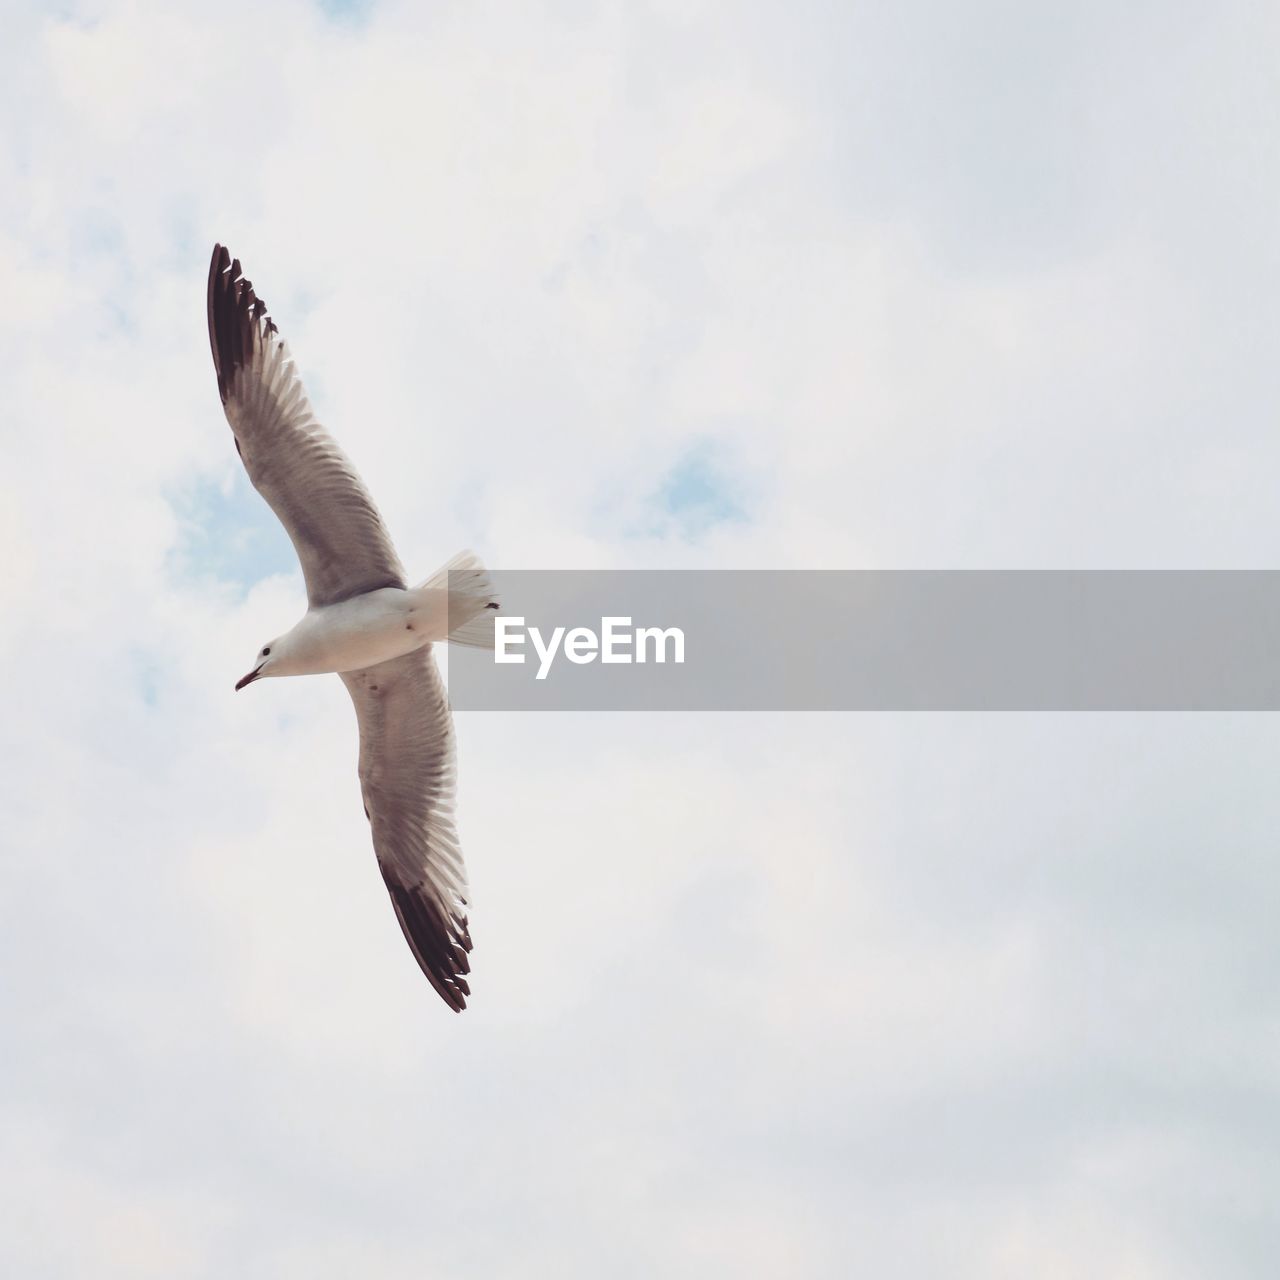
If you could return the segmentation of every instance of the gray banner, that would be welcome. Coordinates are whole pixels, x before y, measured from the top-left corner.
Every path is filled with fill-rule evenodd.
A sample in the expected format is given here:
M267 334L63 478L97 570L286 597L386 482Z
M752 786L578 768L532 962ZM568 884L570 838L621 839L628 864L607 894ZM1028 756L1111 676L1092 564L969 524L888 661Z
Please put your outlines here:
M989 710L1272 710L1280 707L1280 571L504 571L491 573L503 607L494 624L500 643L496 651L450 646L450 699L459 710Z

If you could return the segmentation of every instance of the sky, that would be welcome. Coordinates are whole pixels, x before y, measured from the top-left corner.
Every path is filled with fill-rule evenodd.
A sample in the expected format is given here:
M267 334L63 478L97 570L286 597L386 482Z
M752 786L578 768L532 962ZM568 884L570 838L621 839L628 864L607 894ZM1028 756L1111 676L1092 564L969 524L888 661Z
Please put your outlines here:
M218 402L205 331L204 278L215 239L239 256L290 343L316 408L368 480L413 576L469 545L496 568L1274 568L1280 552L1277 320L1280 273L1280 15L1263 5L971 3L417 3L10 3L0 57L0 659L6 667L0 770L0 1271L26 1277L510 1278L545 1276L1118 1280L1268 1276L1280 1247L1280 1021L1276 1009L1280 722L1268 715L459 715L460 827L473 887L473 1003L453 1017L414 968L378 877L355 780L355 720L337 679L278 681L231 693L253 654L300 615L305 595L286 539L244 479Z

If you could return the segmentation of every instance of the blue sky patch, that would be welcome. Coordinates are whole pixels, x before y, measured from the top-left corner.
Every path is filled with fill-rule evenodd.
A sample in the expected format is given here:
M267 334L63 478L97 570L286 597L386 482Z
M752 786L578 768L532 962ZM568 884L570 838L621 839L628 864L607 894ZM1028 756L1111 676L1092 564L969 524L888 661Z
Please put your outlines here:
M172 500L183 531L177 554L186 572L237 585L246 591L263 578L299 571L291 542L271 510L243 476L235 474L229 486L204 479Z
M332 21L349 25L359 25L366 21L373 7L373 0L316 0L319 9Z
M747 515L742 503L742 489L717 451L711 445L701 444L688 450L664 477L653 499L654 504L664 516L669 517L686 537L697 536L720 524L746 521Z

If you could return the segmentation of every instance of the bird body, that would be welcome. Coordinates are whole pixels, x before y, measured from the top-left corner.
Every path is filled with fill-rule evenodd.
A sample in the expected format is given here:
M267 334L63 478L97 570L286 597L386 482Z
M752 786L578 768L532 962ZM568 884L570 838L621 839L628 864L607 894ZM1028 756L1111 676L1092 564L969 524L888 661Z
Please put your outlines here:
M466 877L454 821L455 745L450 707L431 650L436 641L492 647L496 601L483 567L465 552L420 585L410 587L378 510L351 462L315 418L284 342L236 260L216 244L210 265L207 300L210 343L223 407L248 477L280 519L298 555L309 597L307 613L290 631L260 649L254 668L235 685L238 690L264 677L338 673L353 700L359 727L359 781L380 870L410 950L433 987L453 1010L462 1011L470 991L465 975L470 971Z
M255 677L342 673L376 665L450 638L451 627L456 634L477 618L494 602L466 591L449 591L432 583L409 589L390 587L376 589L333 604L311 608L291 630L268 644L267 661L257 668Z
M423 610L416 609L411 591L392 587L378 589L347 600L308 611L295 627L272 645L272 675L340 673L373 666L411 652L434 640L444 640L443 626L438 622L429 634Z

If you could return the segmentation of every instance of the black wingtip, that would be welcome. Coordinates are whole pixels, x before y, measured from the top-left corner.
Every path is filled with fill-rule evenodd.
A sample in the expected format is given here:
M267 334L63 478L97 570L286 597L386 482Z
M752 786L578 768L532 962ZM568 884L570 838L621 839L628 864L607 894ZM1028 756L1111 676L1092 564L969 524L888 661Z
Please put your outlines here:
M444 913L432 895L420 888L407 888L384 870L384 879L405 937L418 964L436 991L452 1010L462 1012L471 993L465 975L471 971L468 955L472 948L467 918Z
M232 258L226 247L219 243L214 245L209 270L207 300L209 339L221 398L226 403L231 379L237 369L250 360L258 343L277 331L267 312L266 304L256 296L250 281L243 278L239 260Z

